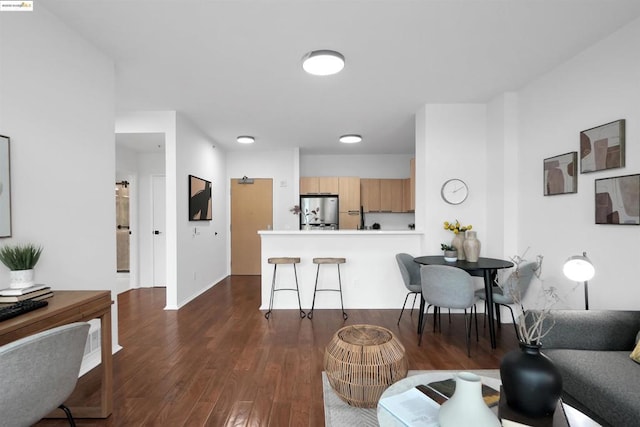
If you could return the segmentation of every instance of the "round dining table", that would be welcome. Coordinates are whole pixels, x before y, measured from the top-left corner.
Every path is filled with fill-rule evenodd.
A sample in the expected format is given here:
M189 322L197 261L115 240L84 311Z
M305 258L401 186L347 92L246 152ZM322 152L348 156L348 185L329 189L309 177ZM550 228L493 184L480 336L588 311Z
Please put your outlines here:
M496 349L496 334L494 322L494 309L492 287L497 270L506 268L510 268L514 266L512 262L500 259L480 257L477 262L471 262L464 260L458 260L454 262L447 262L441 254L437 256L422 256L414 258L414 262L423 265L441 265L455 267L465 270L472 276L483 277L484 281L485 295L487 306L487 312L486 314L489 318L489 328L491 347ZM423 297L421 301L419 323L419 328L421 327L424 314L424 309L425 301Z

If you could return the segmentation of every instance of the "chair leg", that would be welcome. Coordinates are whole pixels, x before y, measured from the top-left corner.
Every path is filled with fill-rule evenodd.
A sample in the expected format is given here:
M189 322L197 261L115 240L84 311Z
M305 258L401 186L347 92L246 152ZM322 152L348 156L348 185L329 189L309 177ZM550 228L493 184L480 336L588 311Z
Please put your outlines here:
M472 310L474 312L476 331L476 340L478 343L479 339L478 328L477 309L476 305L474 303Z
M268 321L272 310L273 300L274 296L275 286L276 274L277 268L277 264L274 264L274 268L272 282L270 297L269 308L267 312L265 313L265 317Z
M467 349L468 356L470 359L470 342L471 324L472 316L468 316L467 311L467 309L464 309L464 316L465 330L465 334Z
M311 310L307 313L307 318L311 320L313 317L313 313L315 302L319 274L320 264L318 264L317 267L317 271L315 283Z
M426 309L425 315L422 317L422 321L420 327L420 332L419 341L418 345L421 346L422 338L424 330L424 323L427 317L428 317L428 311L430 306L431 308L431 305L428 305ZM434 321L435 319L435 313L436 309L434 306Z
M397 324L398 325L399 325L404 309L406 305L406 303L411 292L408 292L406 296L404 302ZM415 296L414 298L414 304L415 302ZM413 307L412 308L413 310Z
M417 292L413 292L414 296L414 297L411 310L410 315L411 317L412 315L412 313L415 306L415 304L417 297L418 293Z
M64 411L67 417L70 427L75 427L76 425L70 410L68 407L63 404L62 404L58 407Z
M512 309L509 305L503 305L508 308L511 314L516 335L518 341L521 341L520 336L517 325L513 310Z
M294 274L296 286L297 300L298 298L299 308L300 318L304 318L306 315L304 311L302 310L300 296L299 287L298 283L296 266L297 265L293 264Z
M339 283L339 289L341 305L343 319L346 321L348 319L348 315L347 314L344 310L343 301L342 291L341 282L340 268L340 264L336 264L337 266L338 275Z

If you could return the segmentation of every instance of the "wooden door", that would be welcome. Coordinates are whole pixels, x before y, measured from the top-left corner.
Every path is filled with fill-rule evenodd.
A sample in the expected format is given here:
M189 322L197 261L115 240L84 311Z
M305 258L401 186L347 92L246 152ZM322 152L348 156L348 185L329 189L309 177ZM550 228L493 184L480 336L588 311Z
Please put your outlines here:
M271 227L273 218L273 207L272 203L273 187L272 179L254 179L252 184L239 184L237 179L231 179L231 275L261 275L261 245L260 236L256 233L260 230L266 230Z

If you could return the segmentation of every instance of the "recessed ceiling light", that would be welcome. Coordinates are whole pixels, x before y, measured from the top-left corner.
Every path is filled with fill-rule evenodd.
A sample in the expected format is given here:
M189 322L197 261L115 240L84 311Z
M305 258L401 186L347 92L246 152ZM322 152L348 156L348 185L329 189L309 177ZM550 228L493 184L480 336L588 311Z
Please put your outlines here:
M361 135L353 134L345 134L347 135L342 135L339 139L340 142L348 144L358 143L362 141L362 139Z
M237 142L239 143L246 144L250 144L255 142L255 138L251 136L238 136L237 138Z
M303 69L310 74L322 76L330 75L338 73L344 68L345 62L344 56L338 52L330 50L318 50L307 53L303 58Z

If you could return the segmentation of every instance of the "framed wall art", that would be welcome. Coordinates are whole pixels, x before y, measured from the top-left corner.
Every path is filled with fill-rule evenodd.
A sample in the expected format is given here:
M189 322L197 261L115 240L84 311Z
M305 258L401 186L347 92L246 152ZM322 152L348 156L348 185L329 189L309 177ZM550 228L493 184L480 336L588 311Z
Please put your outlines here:
M543 193L545 196L572 193L577 193L577 152L572 152L545 159L543 163L543 171L544 191Z
M211 182L189 174L189 221L205 221L212 220L212 197Z
M611 224L640 225L640 174L630 175L599 179L595 180L595 224Z
M615 121L580 132L580 151L581 167L580 172L584 173L616 168L620 168L625 166L625 119Z
M0 135L0 237L11 237L11 196L10 173L10 137Z

